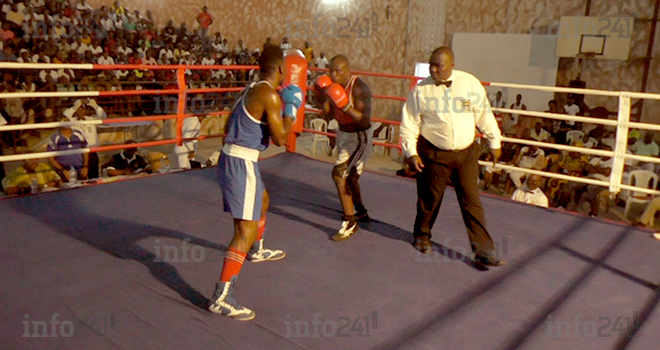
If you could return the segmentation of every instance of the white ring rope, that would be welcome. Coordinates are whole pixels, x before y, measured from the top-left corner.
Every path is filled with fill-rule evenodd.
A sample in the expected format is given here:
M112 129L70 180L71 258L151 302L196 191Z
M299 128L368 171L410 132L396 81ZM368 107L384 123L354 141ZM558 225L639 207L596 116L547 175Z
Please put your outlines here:
M104 121L100 120L86 120L82 121L58 122L43 123L29 124L24 124L8 125L0 126L0 132L5 131L25 130L44 129L51 129L61 127L67 127L81 125L102 125Z
M621 189L657 195L660 191L621 184L621 179L625 158L652 163L660 163L660 158L626 154L628 132L629 128L660 131L660 125L635 122L629 122L631 98L660 100L660 94L560 87L541 86L493 82L484 82L484 86L501 87L563 93L573 93L617 97L619 101L618 117L616 120L532 111L492 107L492 111L536 117L604 125L617 127L616 142L614 151L601 150L505 137L501 140L507 142L569 151L614 158L614 163L609 182L590 178L583 178L501 164L496 164L495 168L510 170L547 177L608 187L611 192L616 193ZM108 65L80 64L55 64L0 62L0 69L45 69L122 70L141 65ZM14 98L69 97L97 97L102 95L97 91L79 91L77 92L26 92L0 93L0 99ZM0 126L0 132L7 131L37 129L50 129L60 127L80 125L103 125L102 119L89 121L78 121ZM90 153L90 148L83 149L32 153L0 156L0 162L18 161L58 156ZM167 65L158 68L209 70L228 69L232 66ZM492 165L492 162L478 161L482 165Z
M567 114L560 114L543 112L539 112L527 110L517 110L505 108L499 108L493 107L492 110L511 114L529 115L530 116L541 117L553 119L582 122L605 125L614 126L618 124L616 120L598 118L588 117L575 116Z
M72 92L24 92L4 93L0 93L0 99L19 98L32 98L55 97L96 97L100 96L100 92L96 91L76 91Z
M4 62L0 62L0 69L76 69L89 70L94 69L94 64L66 64L44 63L26 63Z
M573 93L595 95L617 97L629 97L639 99L651 99L660 100L660 94L639 92L616 91L589 89L561 87L556 87L532 85L506 83L490 82L485 84L489 86L533 90L550 92Z
M566 150L572 152L577 152L608 157L613 157L615 152L605 150L595 149L580 147L565 145L522 139L506 137L502 136L502 141L506 142L523 144L528 145L544 148L552 148L562 150Z
M10 155L6 155L0 156L0 162L23 161L21 160L47 158L59 156L74 155L90 153L90 148L82 148L84 149L79 149L56 151L52 151L32 153L18 154Z

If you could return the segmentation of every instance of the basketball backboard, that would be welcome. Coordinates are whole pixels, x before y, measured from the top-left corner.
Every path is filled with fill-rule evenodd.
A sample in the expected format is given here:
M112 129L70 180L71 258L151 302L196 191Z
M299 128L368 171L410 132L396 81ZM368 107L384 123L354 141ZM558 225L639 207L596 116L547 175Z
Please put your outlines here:
M556 57L567 57L605 59L614 60L628 60L631 46L634 18L630 17L561 17L557 38Z

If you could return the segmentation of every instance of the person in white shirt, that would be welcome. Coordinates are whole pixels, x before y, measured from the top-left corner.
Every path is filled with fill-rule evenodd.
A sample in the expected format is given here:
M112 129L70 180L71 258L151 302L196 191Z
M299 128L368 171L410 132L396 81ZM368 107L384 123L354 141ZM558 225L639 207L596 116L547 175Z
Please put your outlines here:
M419 83L408 95L403 111L400 133L407 170L417 173L417 215L414 226L415 248L423 253L433 253L430 241L432 228L437 216L447 183L451 179L457 195L476 262L481 265L498 266L505 264L494 255L494 243L485 226L485 216L478 189L479 166L477 161L482 147L475 141L477 127L489 142L494 164L501 155L501 134L489 105L488 96L479 79L469 73L454 69L454 54L450 47L441 47L434 50L430 58L430 76Z
M564 111L565 113L570 115L577 116L580 112L580 108L575 102L574 98L570 97L567 100L566 106L565 104L564 107ZM565 121L566 124L570 126L574 126L575 125L575 121Z
M233 49L232 53L235 55L237 55L241 53L246 50L247 50L246 46L244 45L242 40L240 38L237 43Z
M76 9L81 12L86 11L93 11L93 8L88 4L86 4L85 0L82 0L77 4Z
M73 106L65 110L63 113L65 117L72 121L95 120L103 119L107 118L107 112L92 98L83 98L75 101ZM78 130L84 134L87 141L90 146L99 146L99 141L98 134L96 125L77 125L70 128ZM90 113L93 109L94 113Z
M103 52L103 56L98 58L98 64L105 65L114 65L115 63L113 58L109 56L109 52L110 51L106 50Z
M159 53L159 59L163 62L170 62L174 59L174 55L172 50L170 48L166 47L165 47L161 49ZM166 59L163 59L163 55L164 57Z
M100 44L100 43L99 39L93 39L92 43L89 46L89 51L91 51L94 56L98 56L102 55L103 51L104 51Z
M21 49L19 53L19 57L17 59L18 62L23 63L32 63L32 59L28 50L26 49Z
M511 103L510 109L519 110L527 110L526 106L522 102L522 96L523 95L519 94L516 97L516 102L512 104ZM512 122L514 126L519 124L520 120L519 119L519 115L517 114L511 114Z
M127 57L131 55L134 51L127 45L126 40L123 40L122 38L121 43L118 49L118 53L124 53Z
M517 167L529 169L541 170L545 168L547 164L544 151L542 149L532 146L525 146L519 152L514 163ZM522 188L522 177L526 176L526 173L514 170L506 170L512 183L514 184L516 189ZM511 194L510 184L508 184L506 191L507 194Z
M541 176L534 174L530 175L524 186L513 193L511 199L518 202L526 203L546 208L548 208L549 204L547 197L540 187L543 183L543 180Z
M280 46L281 49L283 50L290 49L292 48L292 44L288 41L288 37L284 36L286 37L283 37L283 40Z
M143 57L141 61L142 61L142 64L149 65L156 65L158 64L157 60L153 57L155 52L155 51L151 49L147 51L147 57Z
M629 147L629 149L633 154L645 156L649 156L656 157L660 155L660 148L654 140L654 135L652 131L647 131L644 135L644 140L639 140ZM647 170L653 172L655 168L655 163L640 162L635 165L644 170Z
M40 8L45 6L45 1L43 0L31 0L30 3L32 7L36 8Z
M541 142L547 141L550 140L551 136L550 132L542 128L542 123L537 122L534 127L530 132L530 137L535 140Z
M223 39L222 43L220 47L220 52L227 54L229 51L229 47L227 39Z
M317 68L326 69L329 63L323 52L321 52L319 57L315 60L315 64Z

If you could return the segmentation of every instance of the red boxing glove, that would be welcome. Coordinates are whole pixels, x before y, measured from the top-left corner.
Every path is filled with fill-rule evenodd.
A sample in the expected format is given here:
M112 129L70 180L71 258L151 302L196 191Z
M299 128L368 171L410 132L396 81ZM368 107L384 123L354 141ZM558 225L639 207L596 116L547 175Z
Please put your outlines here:
M323 75L318 77L315 83L319 91L323 91L326 88L333 84L332 80L331 79L328 75Z
M332 100L337 107L345 111L351 107L349 104L349 99L343 87L338 84L334 83L328 87L325 92L327 96Z

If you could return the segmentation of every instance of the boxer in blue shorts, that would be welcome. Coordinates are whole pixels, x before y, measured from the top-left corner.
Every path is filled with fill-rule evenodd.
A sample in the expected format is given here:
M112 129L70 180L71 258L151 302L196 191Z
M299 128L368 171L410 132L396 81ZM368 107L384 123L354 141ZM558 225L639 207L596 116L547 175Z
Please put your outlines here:
M259 60L260 72L260 81L253 83L243 90L232 110L226 130L225 144L218 162L218 177L222 190L225 211L230 212L234 219L234 236L227 250L221 275L209 307L210 311L242 321L252 320L256 315L253 311L237 303L233 296L233 289L242 265L246 258L253 262L281 260L286 255L283 251L267 249L263 247L263 236L265 229L266 214L269 204L269 197L261 178L258 166L259 153L268 147L271 139L276 146L284 145L303 100L302 90L294 85L286 86L279 95L276 88L282 84L286 71L283 52L278 46L268 46L261 55Z

